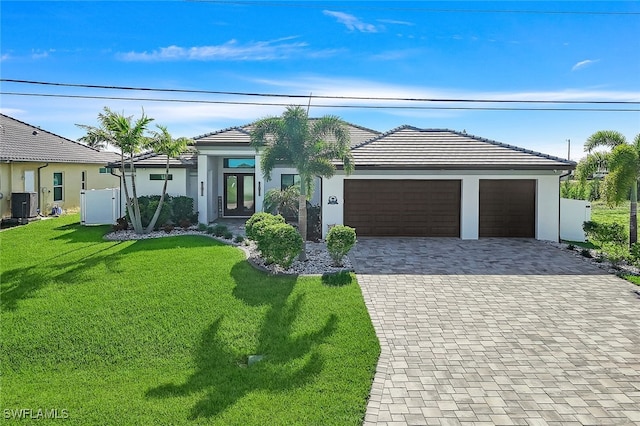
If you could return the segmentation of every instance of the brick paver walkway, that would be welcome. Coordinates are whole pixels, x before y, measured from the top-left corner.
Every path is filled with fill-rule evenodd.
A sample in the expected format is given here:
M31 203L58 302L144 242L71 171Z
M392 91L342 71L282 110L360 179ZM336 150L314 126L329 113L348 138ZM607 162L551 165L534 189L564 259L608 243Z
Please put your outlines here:
M415 425L482 424L563 425L640 424L640 288L603 272L566 251L533 240L383 239L361 239L351 255L382 349L364 424L406 424Z

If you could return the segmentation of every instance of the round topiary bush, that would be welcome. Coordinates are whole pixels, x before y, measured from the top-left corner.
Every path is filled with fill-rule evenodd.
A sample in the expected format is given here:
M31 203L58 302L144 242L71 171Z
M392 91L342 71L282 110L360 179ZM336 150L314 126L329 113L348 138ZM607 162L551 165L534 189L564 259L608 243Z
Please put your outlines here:
M261 252L264 259L268 262L277 264L287 269L299 255L303 248L303 243L302 238L294 227L285 223L273 223L265 226L262 233L259 237L258 243L258 247Z
M333 261L336 266L342 266L342 259L351 249L354 245L356 241L356 233L354 228L342 225L338 225L331 228L328 233L326 239L328 251Z
M254 214L249 218L245 224L246 237L257 242L256 226L259 228L265 224L259 226L260 223L265 222L272 224L275 223L283 223L285 222L284 218L280 215L274 215L269 213L263 212L259 212Z

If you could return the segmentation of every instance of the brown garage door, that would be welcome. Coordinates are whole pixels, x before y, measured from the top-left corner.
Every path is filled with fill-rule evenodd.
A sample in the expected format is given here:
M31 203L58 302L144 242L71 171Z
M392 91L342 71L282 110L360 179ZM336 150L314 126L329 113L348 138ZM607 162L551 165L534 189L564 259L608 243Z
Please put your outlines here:
M479 195L479 237L522 237L531 238L535 237L535 204L536 180L480 180Z
M460 237L460 203L461 185L459 180L344 180L344 224L355 228L358 236L409 236Z

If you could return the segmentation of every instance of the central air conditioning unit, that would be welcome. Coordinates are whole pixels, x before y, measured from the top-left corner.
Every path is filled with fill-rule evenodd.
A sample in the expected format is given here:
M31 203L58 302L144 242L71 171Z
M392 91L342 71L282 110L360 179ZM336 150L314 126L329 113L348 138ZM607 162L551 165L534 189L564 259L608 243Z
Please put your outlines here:
M19 193L13 192L11 195L11 206L12 218L18 218L20 219L38 217L38 194L35 192L27 192Z

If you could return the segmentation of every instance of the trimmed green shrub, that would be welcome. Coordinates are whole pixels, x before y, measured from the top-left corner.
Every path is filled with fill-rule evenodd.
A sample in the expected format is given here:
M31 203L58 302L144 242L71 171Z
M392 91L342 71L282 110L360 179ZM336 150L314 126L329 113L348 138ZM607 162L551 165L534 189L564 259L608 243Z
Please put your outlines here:
M228 232L228 227L222 224L216 224L213 228L213 234L217 237L223 237L226 232Z
M197 221L197 217L194 218L194 202L193 198L185 196L177 196L172 198L170 203L172 210L172 215L171 220L175 223L179 223L182 221L189 221L190 223L194 223Z
M234 239L233 238L233 233L230 231L228 230L224 232L223 237L224 238L230 240Z
M623 262L627 257L626 247L616 244L612 244L610 243L605 245L604 250L606 258L612 265L615 268L619 268Z
M341 266L343 257L349 252L356 242L356 233L354 228L342 225L337 225L330 229L327 235L327 248L333 261L336 266Z
M210 234L214 234L214 227L212 226L208 226L206 230L206 233L212 235Z
M628 237L625 229L623 225L616 223L600 223L593 221L588 221L583 223L583 228L589 240L594 240L603 243L608 243L622 245L627 241Z
M301 253L303 246L303 242L302 238L295 228L288 224L284 223L273 223L269 224L265 224L258 241L258 247L261 252L264 259L269 263L275 263L285 268L290 267L293 262Z
M207 225L203 223L199 223L198 226L198 230L202 232L206 231L208 227Z
M237 235L234 240L234 242L238 243L242 243L244 241L244 237L241 235Z
M160 195L155 196L144 196L138 197L138 199L140 210L140 216L143 227L147 227L154 215L160 200ZM156 231L169 222L171 217L171 209L170 204L171 200L171 196L167 195L166 194L160 214L154 228Z
M254 214L249 218L245 224L245 229L247 237L257 242L256 227L259 229L261 225L260 224L261 222L276 223L283 223L285 222L284 218L280 215L273 215L269 213L265 212L259 212Z

